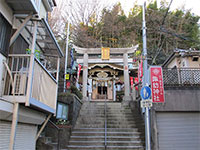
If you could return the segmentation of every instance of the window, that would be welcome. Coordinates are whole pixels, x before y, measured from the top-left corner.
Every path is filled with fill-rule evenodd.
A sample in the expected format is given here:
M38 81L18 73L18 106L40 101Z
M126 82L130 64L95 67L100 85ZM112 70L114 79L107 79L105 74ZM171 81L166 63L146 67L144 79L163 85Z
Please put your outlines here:
M68 110L69 108L67 104L62 103L58 102L57 108L57 112L56 117L57 119L61 119L68 120Z
M200 56L193 56L192 61L198 61L199 57Z
M29 47L28 43L26 42L24 38L20 35L19 35L16 40L13 44L12 48L10 52L12 54L25 54L26 53L26 49L30 48Z
M2 14L0 12L0 53L5 54L3 55L7 55L8 53L9 44L11 33L12 26L8 23L8 21L4 18Z

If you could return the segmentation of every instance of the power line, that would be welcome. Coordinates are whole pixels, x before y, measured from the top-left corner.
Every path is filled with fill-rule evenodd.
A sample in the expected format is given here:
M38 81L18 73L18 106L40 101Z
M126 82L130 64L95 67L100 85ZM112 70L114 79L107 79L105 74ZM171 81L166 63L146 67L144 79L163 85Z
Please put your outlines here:
M166 17L167 17L169 10L173 1L174 0L171 0L166 12L162 22L161 26L164 25Z

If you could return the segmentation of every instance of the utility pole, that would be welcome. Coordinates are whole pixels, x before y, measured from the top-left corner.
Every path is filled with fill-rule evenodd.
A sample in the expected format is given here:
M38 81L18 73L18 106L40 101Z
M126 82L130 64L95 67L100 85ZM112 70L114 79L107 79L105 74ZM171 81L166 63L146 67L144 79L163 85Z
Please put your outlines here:
M144 65L143 63L144 73L143 84L143 88L144 86L148 86L148 68L147 64L148 66L147 57L147 49L146 34L146 27L145 16L146 2L144 2L143 7L143 55L144 63L143 61ZM151 145L150 130L150 123L149 108L147 107L145 107L145 138L146 146L146 150L151 150Z
M65 66L64 79L64 92L66 92L66 80L67 68L68 54L69 40L69 33L70 29L68 28L70 28L70 24L68 20L67 33L66 43L66 47L65 51L66 49L65 62Z

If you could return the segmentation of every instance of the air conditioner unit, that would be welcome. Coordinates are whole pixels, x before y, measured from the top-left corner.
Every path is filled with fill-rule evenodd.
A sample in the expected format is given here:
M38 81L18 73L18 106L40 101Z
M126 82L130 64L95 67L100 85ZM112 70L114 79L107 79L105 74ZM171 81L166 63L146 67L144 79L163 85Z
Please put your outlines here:
M12 90L12 94L21 95L25 95L26 84L26 80L27 76L26 74L15 74L14 77L14 86Z

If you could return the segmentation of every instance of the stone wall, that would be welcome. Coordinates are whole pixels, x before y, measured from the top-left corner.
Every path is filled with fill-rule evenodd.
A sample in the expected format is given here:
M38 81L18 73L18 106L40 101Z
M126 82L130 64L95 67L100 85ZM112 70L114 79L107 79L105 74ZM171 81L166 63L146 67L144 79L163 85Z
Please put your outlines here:
M58 147L57 145L59 140L60 146L60 148L65 148L68 144L69 139L71 134L71 130L75 124L79 114L79 112L81 108L82 103L76 95L72 94L61 93L58 97L58 102L61 102L69 105L69 113L68 120L67 124L56 124L57 120L55 117L52 117L51 119L52 123L48 122L40 138L38 139L37 144L37 150L50 150L57 149Z

